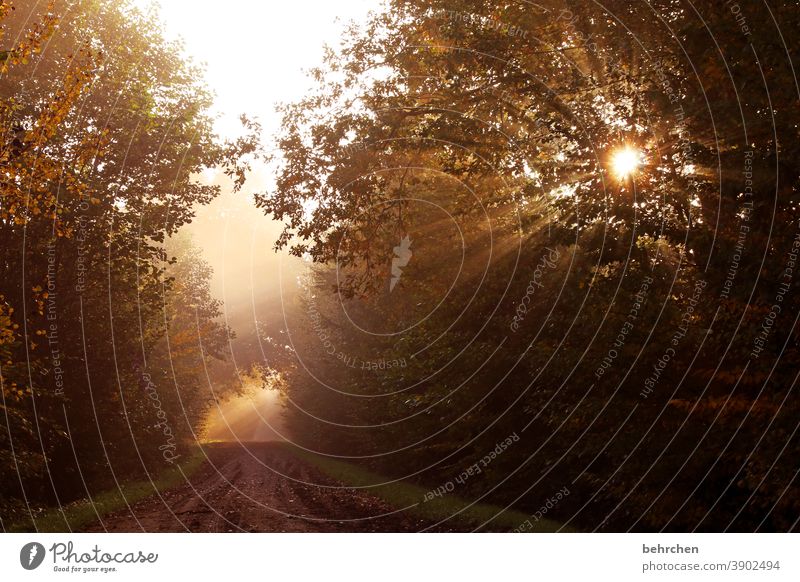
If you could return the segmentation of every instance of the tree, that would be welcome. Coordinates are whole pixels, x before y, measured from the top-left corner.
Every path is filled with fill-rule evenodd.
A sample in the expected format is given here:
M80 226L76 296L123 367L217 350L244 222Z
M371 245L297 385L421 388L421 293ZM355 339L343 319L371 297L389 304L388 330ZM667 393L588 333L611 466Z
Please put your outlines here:
M150 475L180 455L209 397L199 367L223 353L227 331L216 321L220 307L208 294L209 271L187 245L176 247L177 263L171 255L169 239L192 218L196 207L216 197L219 187L201 184L194 178L203 168L220 167L239 189L257 149L257 126L244 117L245 135L237 141L224 141L215 136L208 110L213 99L202 81L202 71L186 59L179 44L164 40L155 12L142 13L124 0L55 1L41 11L41 5L4 7L4 39L25 39L7 51L0 82L3 180L0 251L6 276L0 285L5 320L3 380L6 411L3 432L3 519L32 518L36 506L62 503L115 484L120 477ZM187 311L175 302L190 302L194 309ZM178 341L167 347L168 336Z
M329 267L322 280L338 293L328 323L343 351L389 348L409 359L409 367L370 377L357 373L335 375L337 390L371 396L370 406L324 400L329 416L349 414L350 424L377 428L339 444L339 454L361 454L399 475L426 471L431 483L442 479L512 431L526 431L526 438L502 458L494 473L469 484L499 500L531 504L573 476L587 506L575 518L588 527L692 528L791 528L800 508L776 492L792 487L795 468L776 439L762 439L764 422L794 450L798 442L787 406L795 383L797 278L780 290L797 233L797 93L789 53L800 11L794 3L776 2L771 10L748 11L744 30L740 18L712 2L605 2L603 6L569 1L530 3L395 0L360 27L354 26L314 76L319 86L303 99L284 107L277 188L258 197L262 209L288 225L278 243ZM412 248L431 248L428 278L412 256L404 295L386 292L394 246L411 232ZM779 300L786 325L767 334L761 356L753 357L754 341ZM318 379L287 382L287 394L316 393ZM417 304L438 307L411 329L404 331ZM624 175L613 162L621 150L640 160ZM464 243L452 241L447 226L456 225ZM351 316L370 311L371 328ZM399 331L389 340L364 331ZM448 292L451 266L463 266ZM335 436L337 430L319 420L317 428ZM443 208L450 218L443 221L430 207Z

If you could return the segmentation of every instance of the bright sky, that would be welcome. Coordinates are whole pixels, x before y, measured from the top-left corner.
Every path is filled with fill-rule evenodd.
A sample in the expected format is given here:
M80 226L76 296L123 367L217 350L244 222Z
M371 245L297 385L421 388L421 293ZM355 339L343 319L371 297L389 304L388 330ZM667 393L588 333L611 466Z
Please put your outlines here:
M276 104L301 98L311 83L303 71L321 63L324 43L336 46L346 23L351 20L362 21L369 10L380 7L380 0L160 0L160 13L168 38L184 38L187 54L207 65L206 82L217 95L215 110L222 116L216 128L223 137L232 137L240 132L239 114L244 113L259 118L263 127L266 148L281 120L274 110ZM223 185L222 195L209 205L198 209L196 219L187 228L214 269L214 294L225 302L232 317L242 310L240 306L272 297L278 300L276 271L292 263L285 254L277 255L271 250L281 227L248 202L247 193L265 190L271 178L268 168L258 167L250 176L244 192L232 195ZM152 4L152 0L132 0L136 5L145 8ZM222 177L209 174L204 179L215 182Z
M160 12L168 38L183 37L188 55L207 65L206 82L217 95L215 110L222 115L216 129L224 138L237 135L241 127L237 119L242 112L260 119L267 141L279 126L280 118L274 110L276 104L301 98L311 83L303 71L321 63L323 44L336 45L346 22L363 20L368 11L381 5L379 0L160 0ZM197 217L187 228L214 269L213 293L224 301L225 321L244 335L250 334L256 317L267 321L280 314L282 281L294 279L290 274L300 268L297 261L271 251L281 226L270 220L251 204L243 194L233 194L224 190L222 195L207 207L197 209ZM279 424L279 408L262 399L275 397L274 393L263 391L258 402L245 398L229 404L233 408L222 411L237 428L237 437L249 439L275 438L274 428ZM248 181L247 191L260 191L270 179L266 168L254 172ZM151 5L151 0L133 0L143 8ZM211 427L220 425L217 414L211 418ZM259 414L252 414L253 407L260 409Z
M381 0L160 0L161 14L167 28L168 37L181 37L185 40L187 53L208 66L207 83L218 95L217 108L225 116L217 128L224 136L237 132L239 113L247 113L259 117L267 133L278 127L279 119L274 112L275 103L299 98L310 83L302 71L320 63L323 44L337 45L340 32L348 20L362 20L369 10L379 7ZM151 4L151 0L133 0L144 8Z

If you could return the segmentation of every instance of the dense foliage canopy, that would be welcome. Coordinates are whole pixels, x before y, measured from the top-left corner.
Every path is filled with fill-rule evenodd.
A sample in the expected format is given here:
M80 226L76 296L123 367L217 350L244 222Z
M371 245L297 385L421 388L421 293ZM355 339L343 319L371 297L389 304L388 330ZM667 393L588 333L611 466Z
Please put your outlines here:
M216 197L219 187L200 184L195 175L205 168L220 167L240 186L256 143L252 134L232 143L216 138L208 111L213 98L200 80L203 72L186 60L180 45L164 40L155 13L143 14L121 0L54 1L50 2L0 2L1 63L0 68L0 255L4 276L0 282L0 377L2 388L0 423L0 506L4 528L33 516L42 505L60 505L126 479L155 474L181 457L213 396L206 367L212 359L225 357L229 330L219 322L220 304L210 294L210 271L188 238L174 235L192 218L196 207Z
M800 516L797 474L797 320L800 310L798 177L800 173L798 88L792 50L799 43L800 7L796 2L732 3L671 0L644 2L392 0L365 25L355 26L314 74L318 89L284 108L277 187L259 197L260 207L288 225L278 244L321 265L300 285L301 297L287 315L288 341L275 342L271 358L288 398L297 437L308 447L362 460L394 475L433 484L460 474L513 432L523 437L463 487L499 501L535 507L564 486L579 492L557 508L562 518L587 529L792 529ZM628 172L619 169L619 155L628 156Z

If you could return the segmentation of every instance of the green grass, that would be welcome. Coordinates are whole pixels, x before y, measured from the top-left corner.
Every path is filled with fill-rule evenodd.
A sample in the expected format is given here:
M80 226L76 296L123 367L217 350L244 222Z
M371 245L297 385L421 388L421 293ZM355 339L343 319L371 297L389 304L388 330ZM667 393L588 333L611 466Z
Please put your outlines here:
M546 519L535 520L527 514L493 505L472 502L450 494L424 501L429 490L413 484L401 481L373 486L388 480L359 466L307 452L291 445L287 445L294 454L310 463L331 477L349 486L358 487L371 486L363 490L398 508L410 507L407 512L417 517L436 522L450 518L449 523L473 528L485 523L484 527L493 531L500 530L513 530L530 520L531 527L525 529L526 532L554 532L561 528L561 523ZM576 531L570 528L563 528L562 531Z
M191 454L184 456L183 460L176 465L170 467L154 477L153 481L136 481L121 483L120 488L106 491L93 496L92 501L82 500L63 506L63 511L56 508L50 508L35 516L35 524L30 520L12 525L10 532L28 532L37 531L41 533L79 531L97 519L126 508L126 504L132 504L176 486L183 484L186 476L191 475L201 467L206 456L198 446Z

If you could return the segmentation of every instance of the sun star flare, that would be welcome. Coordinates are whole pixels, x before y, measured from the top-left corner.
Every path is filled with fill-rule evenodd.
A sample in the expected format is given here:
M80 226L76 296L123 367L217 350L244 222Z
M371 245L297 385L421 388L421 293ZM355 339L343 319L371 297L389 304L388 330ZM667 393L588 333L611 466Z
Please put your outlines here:
M642 163L642 154L639 150L629 146L614 151L611 160L611 165L614 175L620 180L626 179L634 174L638 170Z

